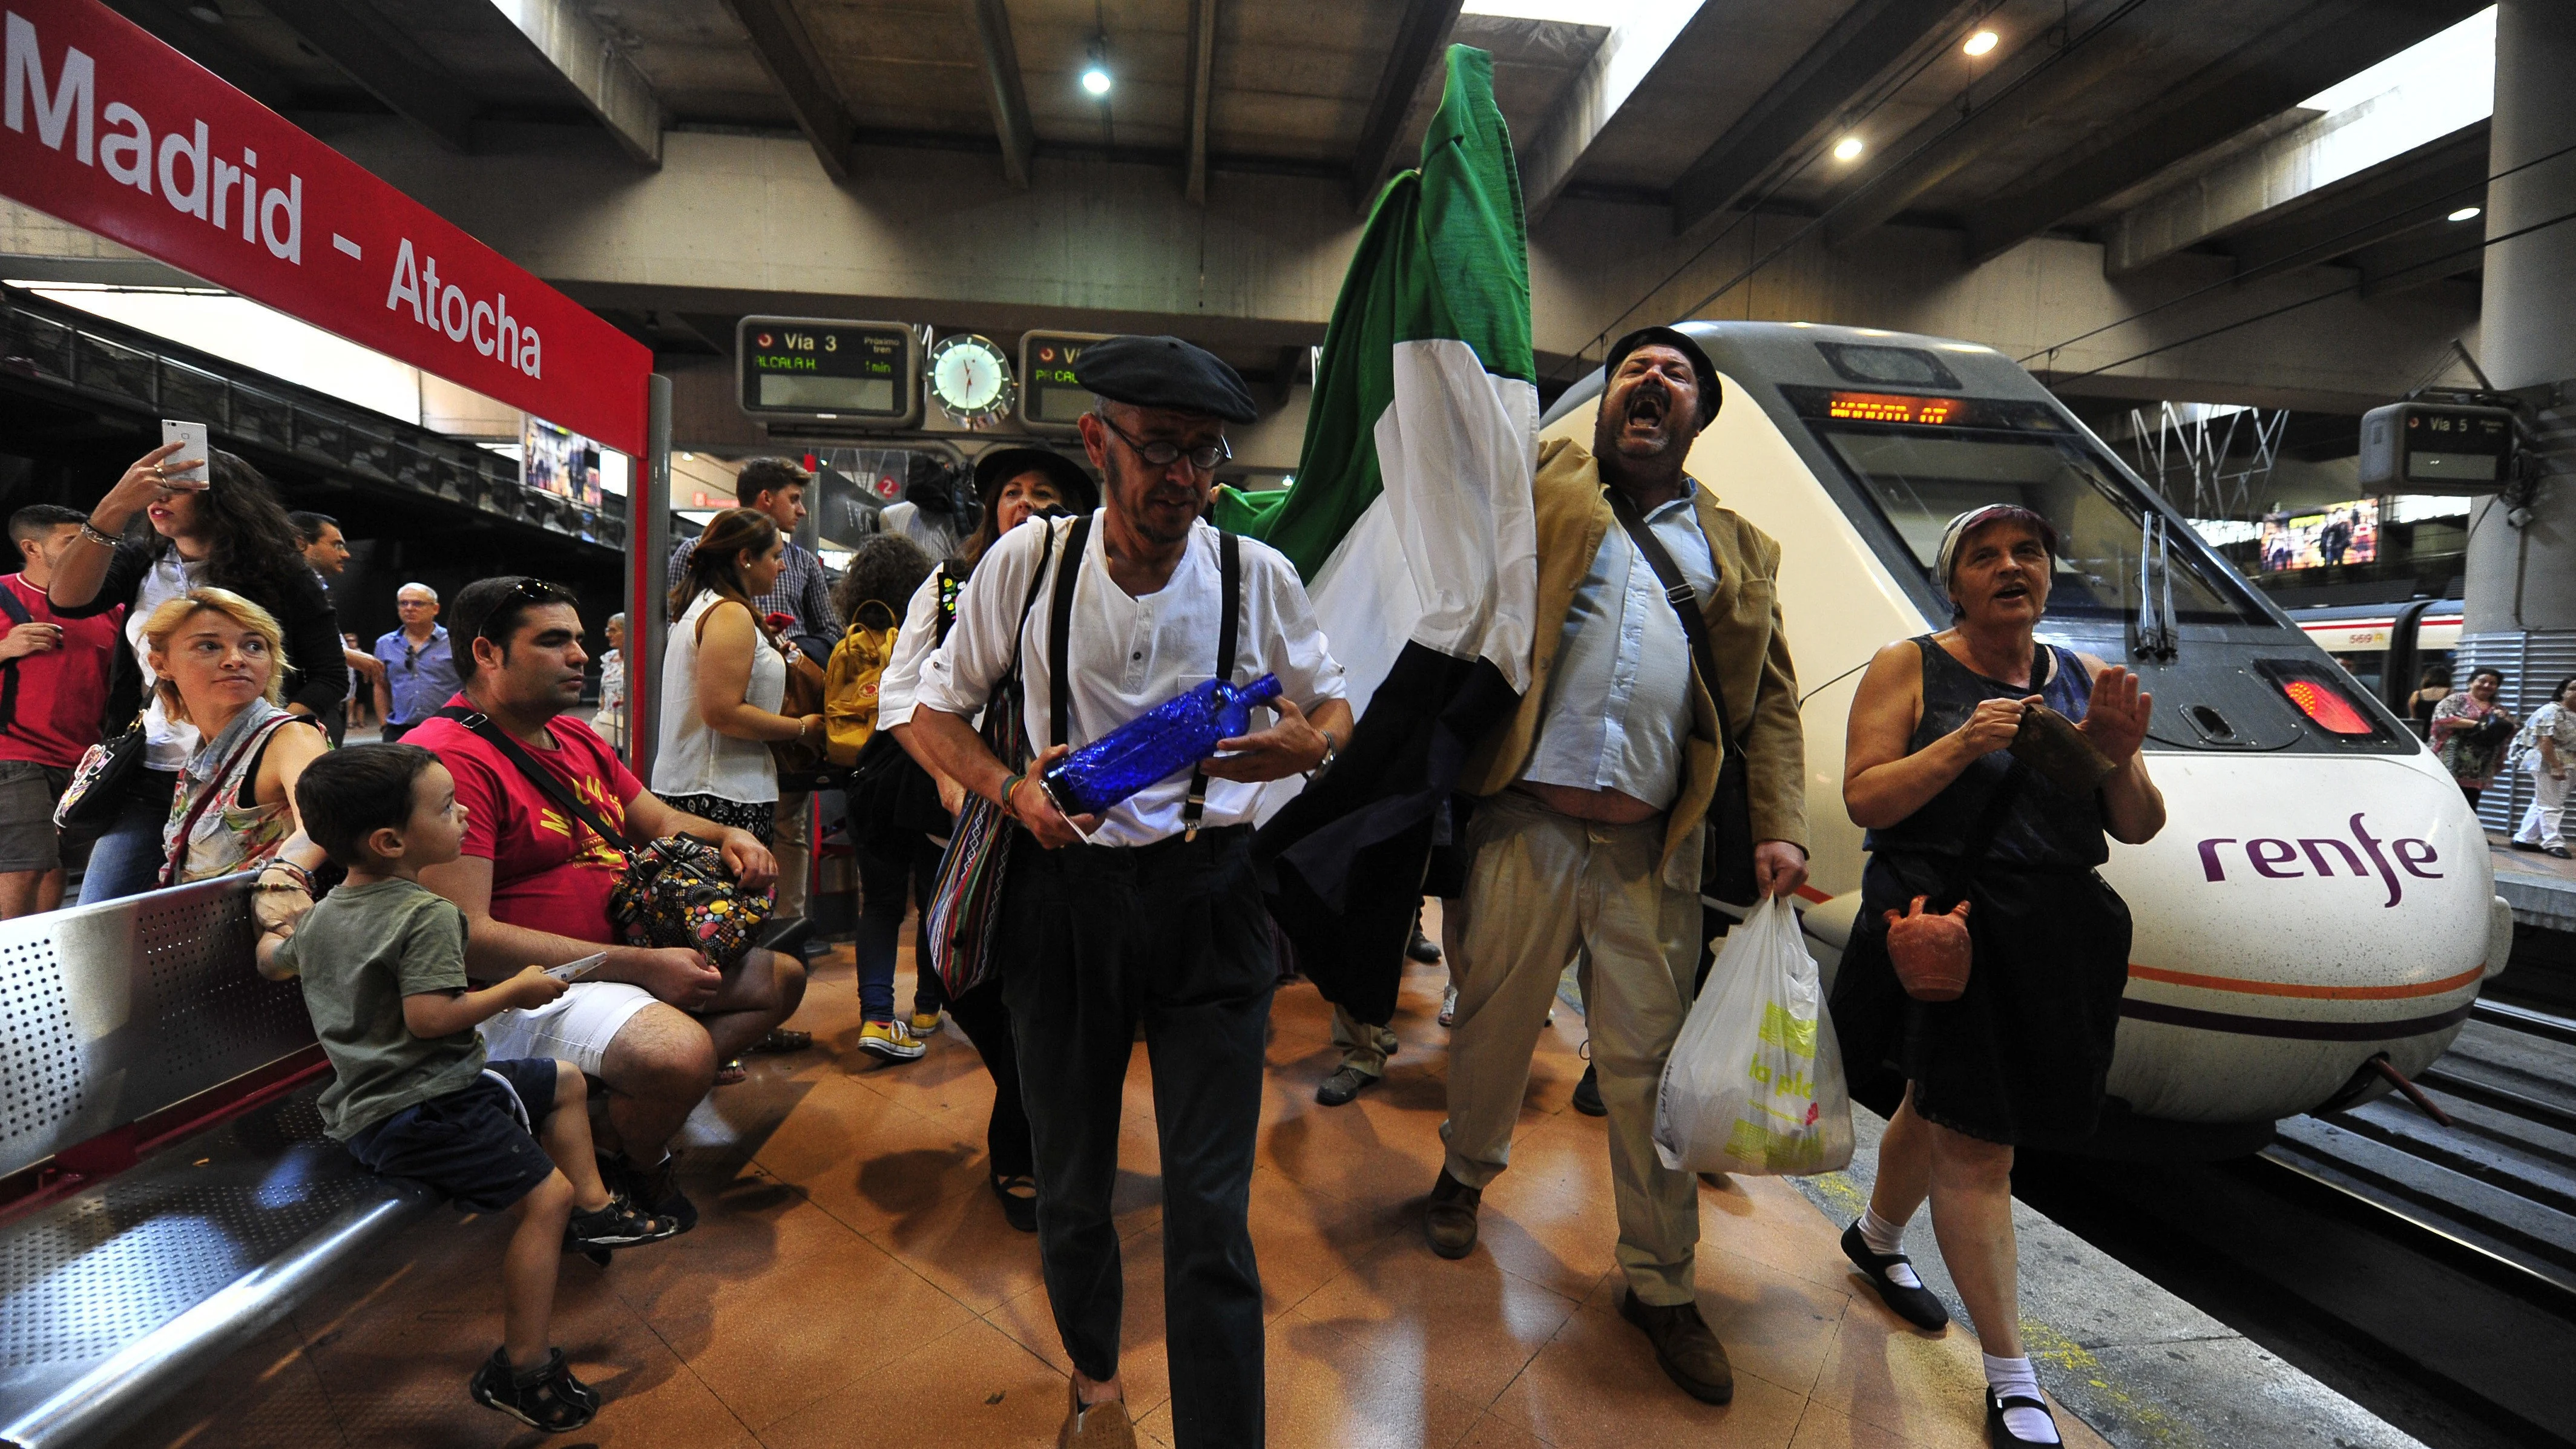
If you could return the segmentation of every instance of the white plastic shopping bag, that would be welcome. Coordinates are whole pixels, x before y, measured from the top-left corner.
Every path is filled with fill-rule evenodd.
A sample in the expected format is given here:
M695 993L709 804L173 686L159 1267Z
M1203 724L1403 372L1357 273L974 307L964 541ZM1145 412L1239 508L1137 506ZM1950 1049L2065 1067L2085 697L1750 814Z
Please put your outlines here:
M1817 964L1806 948L1794 910L1784 898L1761 902L1728 936L1669 1056L1658 1098L1654 1136L1658 1155L1667 1169L1757 1175L1806 1175L1838 1170L1849 1164L1854 1148L1849 1100L1830 1020L1823 1010Z

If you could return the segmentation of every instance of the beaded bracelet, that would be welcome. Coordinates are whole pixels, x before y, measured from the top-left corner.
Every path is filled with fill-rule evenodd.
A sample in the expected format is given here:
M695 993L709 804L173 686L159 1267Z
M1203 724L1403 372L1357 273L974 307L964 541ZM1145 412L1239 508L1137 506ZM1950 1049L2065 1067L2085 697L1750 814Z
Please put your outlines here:
M997 795L997 803L1007 816L1013 814L1011 802L1014 790L1027 778L1023 771L1009 775Z

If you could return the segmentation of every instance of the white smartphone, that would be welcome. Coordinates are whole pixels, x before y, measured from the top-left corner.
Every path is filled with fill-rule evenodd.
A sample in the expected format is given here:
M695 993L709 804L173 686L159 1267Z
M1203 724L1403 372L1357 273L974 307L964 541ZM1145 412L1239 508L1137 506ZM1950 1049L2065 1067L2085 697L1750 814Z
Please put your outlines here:
M163 444L180 443L184 446L167 460L167 477L202 483L208 481L207 464L209 448L209 433L206 423L164 419L161 423Z
M548 974L568 984L578 983L604 965L607 959L607 952L602 951L547 969Z

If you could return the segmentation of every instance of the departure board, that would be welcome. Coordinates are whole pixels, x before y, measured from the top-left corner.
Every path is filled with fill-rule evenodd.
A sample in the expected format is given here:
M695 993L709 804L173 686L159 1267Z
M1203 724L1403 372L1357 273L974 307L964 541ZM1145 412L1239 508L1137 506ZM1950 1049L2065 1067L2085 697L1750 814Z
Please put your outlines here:
M1075 365L1084 347L1104 339L1108 334L1042 331L1025 332L1021 345L1021 413L1023 424L1033 431L1071 432L1082 414L1092 408L1095 398L1075 380Z
M2473 494L2495 492L2512 477L2518 443L2513 412L2498 406L2409 401L2370 410L2362 419L2358 467L2359 483L2391 492Z
M737 325L738 403L747 414L894 427L917 423L921 407L918 334L906 324L828 319L750 316Z

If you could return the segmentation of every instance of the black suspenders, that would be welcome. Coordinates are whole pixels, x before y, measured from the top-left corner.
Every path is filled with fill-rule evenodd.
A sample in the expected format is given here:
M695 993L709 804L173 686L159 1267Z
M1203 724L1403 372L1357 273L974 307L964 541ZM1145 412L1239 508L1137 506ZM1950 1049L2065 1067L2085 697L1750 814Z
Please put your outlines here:
M1048 649L1049 674L1049 747L1068 741L1070 689L1069 649L1071 609L1092 515L1076 520L1067 539L1052 591ZM1237 664L1241 584L1240 540L1234 533L1219 532L1221 616L1215 678L1231 684ZM1204 811L1207 782L1204 770L1194 770L1183 812L1184 840L1194 840Z

